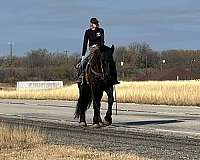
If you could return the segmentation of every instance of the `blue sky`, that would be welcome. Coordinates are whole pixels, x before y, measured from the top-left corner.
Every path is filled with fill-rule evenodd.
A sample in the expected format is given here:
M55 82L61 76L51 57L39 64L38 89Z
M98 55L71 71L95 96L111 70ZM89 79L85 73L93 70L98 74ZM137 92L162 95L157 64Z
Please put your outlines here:
M111 0L75 0L71 1L67 0L1 0L0 11L0 55L6 55L9 51L8 44L9 40L14 42L14 52L18 55L22 55L29 50L39 48L46 48L50 51L61 51L68 50L71 52L80 52L82 48L82 43L84 31L88 26L90 17L98 17L100 24L105 30L105 40L108 45L114 44L118 46L121 45L127 45L133 42L145 41L151 45L153 49L158 50L170 49L174 48L181 49L200 49L200 18L200 8L199 10L200 0L171 0L167 1L155 0L125 0L121 1Z

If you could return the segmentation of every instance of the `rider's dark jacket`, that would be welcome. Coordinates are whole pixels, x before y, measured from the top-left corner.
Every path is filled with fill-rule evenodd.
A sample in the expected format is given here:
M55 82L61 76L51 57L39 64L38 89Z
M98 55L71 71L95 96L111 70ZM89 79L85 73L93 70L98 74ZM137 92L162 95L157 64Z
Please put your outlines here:
M87 46L89 40L89 47L95 44L99 45L100 47L104 45L104 30L101 28L96 28L95 30L89 29L85 31L84 39L83 43L82 56L85 56L86 50L87 52Z

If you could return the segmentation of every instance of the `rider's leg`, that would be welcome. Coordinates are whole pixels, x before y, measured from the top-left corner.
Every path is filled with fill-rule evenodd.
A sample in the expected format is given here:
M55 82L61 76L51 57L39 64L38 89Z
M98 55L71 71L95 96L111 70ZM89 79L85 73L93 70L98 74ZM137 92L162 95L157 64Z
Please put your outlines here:
M81 83L82 81L82 79L84 72L87 62L88 57L90 54L90 52L86 52L86 55L83 57L82 58L80 62L79 70L77 76L77 80L76 81L77 83Z

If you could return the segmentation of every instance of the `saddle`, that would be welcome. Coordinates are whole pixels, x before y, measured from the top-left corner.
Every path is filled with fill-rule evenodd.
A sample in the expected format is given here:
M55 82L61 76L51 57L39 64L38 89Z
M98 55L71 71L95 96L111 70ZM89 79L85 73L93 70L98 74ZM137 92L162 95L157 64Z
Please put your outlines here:
M101 54L99 48L95 46L96 47L90 47L90 54L86 57L82 63L82 65L80 60L76 66L76 76L77 74L76 79L77 79L76 82L79 83L84 82L85 79L88 84L89 84L88 78L89 76L88 72L89 70L91 74L92 73L94 77L93 78L97 80L103 80L104 74L102 64L101 65L101 69L102 67L101 71L95 71L95 69L91 68L91 64L96 64L93 60L95 59L93 59L96 53L100 54L100 59L102 63L102 61Z

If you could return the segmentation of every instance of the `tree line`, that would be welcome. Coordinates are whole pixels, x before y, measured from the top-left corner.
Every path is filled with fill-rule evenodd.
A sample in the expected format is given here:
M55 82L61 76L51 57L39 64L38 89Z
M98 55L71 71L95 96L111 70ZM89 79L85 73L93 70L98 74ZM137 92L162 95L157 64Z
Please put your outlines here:
M191 70L193 72L200 75L200 50L183 50L173 49L169 50L157 51L153 50L149 44L145 42L134 42L127 46L119 46L115 48L114 57L117 67L119 79L128 80L134 80L143 75L154 73L172 68L180 67ZM80 59L80 55L76 54L56 53L49 52L47 49L36 49L28 52L23 55L25 56L0 56L0 82L11 83L15 83L16 81L45 80L62 80L66 82L74 81L76 73L75 66Z
M153 50L149 44L145 42L140 43L136 42L135 42L127 46L121 46L117 48L116 48L114 56L116 60L117 68L118 66L118 71L120 78L122 78L126 80L136 80L140 77L146 75L150 76L154 74L161 74L161 71L166 72L171 69L178 69L186 70L190 72L200 78L200 50L192 50L174 49L159 51L157 51Z

